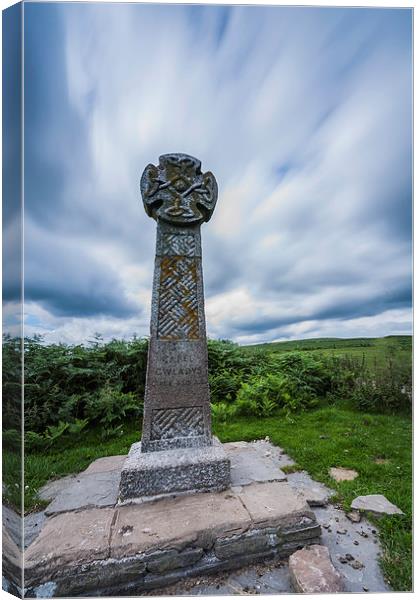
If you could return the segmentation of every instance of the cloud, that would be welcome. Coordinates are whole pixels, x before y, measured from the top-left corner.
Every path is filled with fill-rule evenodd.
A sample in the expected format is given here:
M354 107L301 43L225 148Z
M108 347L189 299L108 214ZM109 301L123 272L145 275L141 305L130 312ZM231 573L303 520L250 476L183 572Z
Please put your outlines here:
M148 334L155 227L141 207L138 184L143 167L168 151L186 152L201 158L204 169L213 170L219 183L219 200L212 220L202 228L208 333L245 342L334 331L334 335L350 335L362 326L378 334L405 331L411 304L411 127L411 11L394 9L367 9L94 4L28 5L26 9L28 65L26 124L28 141L26 158L26 277L31 310L42 309L35 324L57 338L75 339L101 327L112 332ZM398 310L405 320L393 319Z

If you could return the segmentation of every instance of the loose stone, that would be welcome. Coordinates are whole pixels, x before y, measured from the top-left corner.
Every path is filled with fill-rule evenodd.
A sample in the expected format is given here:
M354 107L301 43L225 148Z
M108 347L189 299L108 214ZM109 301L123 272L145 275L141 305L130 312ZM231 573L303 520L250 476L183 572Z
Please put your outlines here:
M389 515L403 515L404 513L395 505L388 501L384 495L376 494L363 496L356 497L351 505L351 508L365 512L370 512L376 516Z
M360 561L356 560L350 563L352 568L356 570L358 570L364 568L364 564Z
M341 576L331 562L329 551L325 546L314 545L296 552L290 557L289 562L290 575L292 584L296 592L309 594L318 593L335 593L343 591L343 584Z
M338 467L334 467L329 469L329 474L334 480L338 482L345 481L351 481L358 477L357 471L350 469Z
M349 520L355 523L356 523L360 522L362 517L358 511L352 511L346 514L346 515Z

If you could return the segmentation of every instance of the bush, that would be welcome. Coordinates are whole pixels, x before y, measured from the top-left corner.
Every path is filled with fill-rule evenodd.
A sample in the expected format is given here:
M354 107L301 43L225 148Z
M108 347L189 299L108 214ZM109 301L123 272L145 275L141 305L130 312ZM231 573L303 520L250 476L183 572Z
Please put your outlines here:
M124 421L128 417L137 417L142 413L143 405L133 392L124 393L108 385L100 389L98 393L90 396L86 401L86 414L90 422L99 423L102 427L104 437L117 433L120 429Z
M233 404L228 404L224 402L220 402L211 405L211 412L213 420L217 422L225 423L235 416L237 412L236 406Z
M48 425L58 425L59 421L71 423L76 419L91 418L87 413L87 404L105 388L112 388L123 394L134 394L138 401L139 409L144 394L148 344L147 340L136 338L128 342L113 340L105 345L98 337L87 346L58 344L44 345L42 338L38 337L24 339L25 364L25 384L24 388L25 414L25 429L42 435ZM5 337L3 345L3 382L4 414L3 425L6 429L20 429L21 397L20 393L21 363L20 340L16 338Z
M331 402L346 403L360 410L380 412L411 411L411 366L397 361L397 346L389 347L385 369L375 366L369 371L365 360L346 356L331 356L305 351L274 352L268 345L264 350L250 351L226 340L208 340L209 381L213 416L215 420L225 421L237 413L247 415L269 416L281 410L288 414L314 406L320 399L326 398ZM64 424L68 425L61 436L67 436L76 427L75 423L83 421L101 426L106 436L120 431L123 420L141 415L145 384L148 346L148 340L136 338L129 341L113 340L106 344L97 336L87 345L44 344L41 337L24 339L25 373L25 431L31 434L25 441L33 447L47 445ZM5 445L18 448L21 424L21 400L22 344L20 339L5 336L3 342L3 426L6 431Z

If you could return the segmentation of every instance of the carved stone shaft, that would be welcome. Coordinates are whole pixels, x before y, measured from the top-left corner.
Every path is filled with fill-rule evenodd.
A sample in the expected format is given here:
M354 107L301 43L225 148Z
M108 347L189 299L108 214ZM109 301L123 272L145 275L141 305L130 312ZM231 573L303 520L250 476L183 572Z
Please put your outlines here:
M202 174L200 161L187 155L174 154L160 156L159 166L149 165L144 171L141 182L141 190L147 214L157 220L157 240L152 303L151 326L146 385L142 442L142 452L174 448L207 446L212 444L210 414L206 336L202 271L200 225L205 220L209 220L217 200L217 186L214 176L210 173Z
M211 432L206 335L201 257L200 225L185 227L175 226L163 221L158 224L152 307L150 344L148 359L142 441L142 452L173 448L206 446L212 443Z

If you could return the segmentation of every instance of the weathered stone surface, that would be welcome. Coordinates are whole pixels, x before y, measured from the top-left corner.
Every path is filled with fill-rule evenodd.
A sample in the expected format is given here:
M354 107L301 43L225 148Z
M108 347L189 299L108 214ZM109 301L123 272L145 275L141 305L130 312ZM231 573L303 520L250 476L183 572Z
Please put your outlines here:
M314 519L313 513L310 509L305 500L297 495L293 489L287 483L277 482L270 482L266 483L261 483L243 487L241 492L237 494L248 511L255 525L267 527L275 527L280 525L284 527L291 526L301 518L304 517Z
M230 471L229 460L219 444L214 444L211 432L211 416L209 399L207 346L205 320L200 225L211 218L217 198L217 183L211 172L202 173L200 160L185 154L160 155L158 167L149 164L144 171L141 180L141 191L146 213L157 221L157 235L148 358L141 443L134 444L122 470L120 493L121 500L185 491L226 489L230 484Z
M287 475L287 480L290 485L297 493L304 500L311 506L324 506L328 503L329 499L333 492L328 488L322 484L313 480L306 471L292 473Z
M215 555L220 559L229 559L236 556L242 556L250 554L268 553L278 545L279 541L275 531L271 531L266 533L261 533L260 530L246 532L244 535L217 541L214 548Z
M318 528L312 512L304 502L296 501L294 492L287 489L287 484L274 482L247 485L241 489L247 493L236 494L231 491L182 495L109 509L91 509L59 514L48 519L39 536L26 552L27 596L51 594L55 596L94 595L121 595L154 588L195 574L217 572L224 569L230 569L273 556L285 556L299 547L318 540ZM287 508L293 512L287 516Z
M404 514L397 506L388 501L384 495L374 494L375 495L359 496L351 503L351 508L363 512L370 512L375 515L379 516L386 515L394 515L398 514L400 515Z
M83 475L88 474L99 473L111 471L121 471L124 463L128 455L114 455L116 456L111 456L100 458L91 463L87 469L83 471Z
M165 548L182 549L190 545L205 548L211 547L218 537L227 537L246 531L251 525L251 519L237 496L227 492L189 495L163 499L156 502L148 502L143 504L123 506L117 509L117 516L111 540L111 557L118 558Z
M78 512L72 512L57 515L47 521L36 540L25 552L25 564L26 576L30 579L42 578L43 573L48 572L50 579L55 572L66 566L73 567L101 559L106 559L109 555L109 542L114 509L91 509Z
M120 487L120 502L144 496L153 496L193 490L200 491L216 491L226 489L230 482L230 463L221 443L215 438L212 445L199 448L182 448L165 451L142 453L141 448L141 442L133 445L122 469Z
M289 560L289 565L291 580L293 586L296 592L312 594L315 593L335 593L343 591L343 583L340 575L331 562L329 551L325 546L313 545L312 546L299 550L292 555Z
M358 477L357 471L351 469L339 467L333 467L329 469L329 474L334 480L338 482L347 481L351 481Z
M255 482L278 481L285 481L287 477L275 462L268 451L262 452L255 444L243 442L224 443L223 445L231 464L231 485L235 486L248 485Z
M11 578L14 583L20 583L23 562L22 555L20 548L13 539L8 530L4 525L2 531L2 549L3 575Z
M40 488L38 492L38 497L43 500L53 500L57 495L63 491L73 483L77 479L78 475L69 475L62 478L50 481Z
M180 448L210 446L212 442L209 399L207 354L202 269L200 225L211 218L217 198L217 184L211 172L202 174L200 160L183 154L160 155L158 166L148 165L144 171L141 181L141 191L146 212L157 221L157 237L149 351L144 408L141 452L149 452Z
M2 505L2 520L3 528L6 529L11 538L18 547L22 547L22 519L20 515L6 505Z
M360 522L362 518L360 513L358 511L354 510L347 513L346 516L350 521L354 523L358 523Z
M42 528L46 521L46 516L44 510L39 512L31 513L24 517L24 548L27 548L36 538L39 534Z
M191 548L180 552L174 549L155 553L155 555L151 557L146 557L145 562L147 570L152 573L163 573L194 564L201 558L204 552L203 548Z
M120 471L108 471L104 472L94 472L90 474L82 474L74 480L72 484L67 487L60 493L56 497L53 501L47 508L45 512L47 516L63 512L71 511L91 507L102 507L113 506L117 503L119 489L120 475Z

